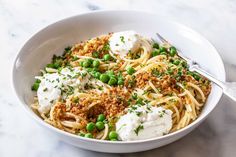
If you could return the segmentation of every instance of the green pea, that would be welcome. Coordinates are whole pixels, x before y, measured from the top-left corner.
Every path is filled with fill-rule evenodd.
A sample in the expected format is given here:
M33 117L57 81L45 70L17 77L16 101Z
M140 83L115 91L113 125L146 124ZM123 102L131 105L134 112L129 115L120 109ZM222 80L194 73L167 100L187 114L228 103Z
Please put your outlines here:
M108 82L110 77L106 74L101 74L100 76L100 80L105 83L107 83Z
M82 61L79 63L82 68L83 66L83 61Z
M90 133L86 133L84 137L89 138L93 138L92 134Z
M95 124L92 122L91 122L87 124L86 127L87 131L91 132L92 131L95 129Z
M170 50L169 54L170 54L171 57L174 57L176 55L176 51Z
M97 119L98 123L100 121L101 122L105 120L105 115L103 114L99 114Z
M90 67L91 63L89 60L85 60L84 62L83 60L83 67L87 68Z
M110 139L110 141L117 141L117 139Z
M114 71L110 70L105 73L110 77L114 77L115 75Z
M153 51L152 52L152 57L154 57L160 54L160 50L158 49Z
M87 59L87 60L91 65L93 63L93 59L89 59L91 58Z
M112 139L118 139L118 133L117 135L116 131L112 131L109 133L109 137L110 141Z
M153 49L154 48L158 49L159 48L159 44L158 43L154 43L153 45Z
M36 83L41 83L41 80L40 79L36 79L35 82Z
M110 77L109 81L108 82L108 83L110 86L118 84L117 83L117 79L114 77Z
M132 75L135 71L135 69L131 67L128 67L126 70L129 75Z
M168 50L164 47L162 46L159 48L160 52L166 52Z
M164 51L159 54L161 55L166 55L168 54Z
M100 122L96 122L96 124L95 124L97 129L99 130L103 130L104 128L105 127L103 122L99 121Z
M93 63L93 67L97 67L95 68L99 67L100 63L98 60L94 60Z
M173 64L178 65L180 64L180 60L177 59L173 61Z
M93 68L87 68L85 69L89 72L92 72L93 70Z
M95 77L96 71L93 70L89 73L94 77Z
M36 82L32 85L31 89L34 91L37 91L39 87L39 84L41 84Z
M170 46L170 52L169 53L171 57L174 57L177 52L176 48L172 46L171 48Z
M109 61L111 58L110 54L105 54L103 57L103 58L105 61Z
M173 46L172 46L169 48L175 51L177 51L177 49Z
M118 80L117 84L119 85L123 85L124 83L124 79L122 78L118 78Z
M84 133L79 133L78 135L82 137L86 136L85 135Z
M96 72L94 75L95 78L99 79L101 74L100 72Z

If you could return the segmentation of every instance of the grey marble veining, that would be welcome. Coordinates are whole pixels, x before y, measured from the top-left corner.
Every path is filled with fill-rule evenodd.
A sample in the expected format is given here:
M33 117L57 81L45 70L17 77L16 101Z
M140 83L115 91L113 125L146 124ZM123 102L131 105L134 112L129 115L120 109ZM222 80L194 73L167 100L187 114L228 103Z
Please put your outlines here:
M94 156L99 157L115 157L119 156L132 157L140 156L177 157L206 157L232 157L236 156L236 103L225 96L224 95L218 105L206 120L195 130L183 138L169 145L156 149L144 152L128 154L110 154L98 153L80 149L67 144L60 141L42 128L29 118L21 107L13 91L11 83L11 69L13 61L17 53L26 40L40 29L58 20L71 16L95 10L110 9L127 9L149 11L154 12L168 19L178 21L198 31L211 41L219 51L225 62L228 81L236 81L236 43L236 1L232 0L170 0L166 1L156 0L118 0L114 1L106 0L53 0L49 1L45 0L37 1L39 0L0 0L0 66L2 71L0 77L0 157L57 157L72 156L81 157L90 157Z

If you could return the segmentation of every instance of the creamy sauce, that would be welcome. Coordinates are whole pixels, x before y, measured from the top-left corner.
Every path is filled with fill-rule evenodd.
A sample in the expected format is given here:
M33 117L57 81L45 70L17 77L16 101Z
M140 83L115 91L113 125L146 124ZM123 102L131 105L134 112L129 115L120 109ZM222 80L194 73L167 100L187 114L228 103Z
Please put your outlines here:
M39 104L39 112L42 113L47 113L55 102L60 98L66 96L66 92L73 92L72 90L76 88L81 89L83 89L87 82L89 82L89 78L90 78L89 74L85 71L80 70L77 68L70 69L68 68L63 68L59 74L59 72L53 73L47 73L42 76L37 78L41 80L41 82L37 91L38 100Z
M141 140L161 136L168 133L172 127L172 112L171 110L167 110L162 107L154 107L147 105L143 105L145 106L134 106L135 109L129 109L128 113L120 117L120 118L116 124L116 130L119 136L119 139L123 141Z
M119 55L120 55L121 58L123 58L130 52L136 51L140 46L140 36L134 31L122 31L124 32L119 32L112 34L111 38L109 40L110 48L112 53Z

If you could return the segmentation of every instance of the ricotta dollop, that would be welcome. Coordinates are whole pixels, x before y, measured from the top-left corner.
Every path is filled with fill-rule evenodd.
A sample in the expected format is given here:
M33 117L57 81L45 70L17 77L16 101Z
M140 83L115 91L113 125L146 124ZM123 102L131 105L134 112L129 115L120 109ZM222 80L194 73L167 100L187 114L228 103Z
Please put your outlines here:
M139 106L141 105L137 106L133 106L133 107L129 109L128 113L120 117L116 124L116 130L119 136L119 139L123 141L141 140L161 136L168 133L172 127L172 111L167 109L165 109L162 107L154 107L147 105Z
M123 58L130 52L136 51L139 47L140 43L140 39L141 39L139 35L134 31L122 31L124 32L119 32L112 34L112 35L109 40L110 48L112 53L119 55L120 55L121 58Z
M81 70L78 68L74 68L70 69L68 68L64 68L60 71L62 72L51 73L47 73L42 76L36 78L41 80L39 87L37 91L37 95L39 104L39 112L42 113L47 113L55 102L60 98L64 96L65 96L66 92L68 92L72 93L75 88L82 89L83 89L86 84L89 80L90 76L89 75L86 71Z

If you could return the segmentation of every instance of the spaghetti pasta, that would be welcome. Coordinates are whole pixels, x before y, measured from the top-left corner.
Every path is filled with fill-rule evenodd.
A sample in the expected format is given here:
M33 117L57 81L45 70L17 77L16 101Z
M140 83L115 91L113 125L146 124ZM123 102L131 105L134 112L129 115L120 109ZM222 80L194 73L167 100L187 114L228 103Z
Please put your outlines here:
M205 78L196 72L190 72L184 60L179 57L175 48L165 45L161 45L141 36L138 43L138 47L133 51L126 52L126 55L119 55L119 53L114 53L109 46L109 41L113 33L109 34L100 36L80 43L72 47L66 48L63 56L54 56L51 63L47 65L43 72L42 76L38 76L36 81L32 88L38 92L35 101L32 107L44 121L55 127L74 134L78 134L82 136L95 138L103 140L119 140L114 136L110 137L110 133L115 130L115 125L119 117L127 113L127 109L137 104L142 105L148 104L155 107L162 107L172 111L172 127L170 132L178 130L188 125L196 119L200 113L206 101L211 89L210 81ZM56 78L51 79L51 74L55 74ZM53 97L52 92L60 95ZM43 95L48 100L42 100ZM124 40L122 36L120 40ZM52 94L47 97L47 94Z

